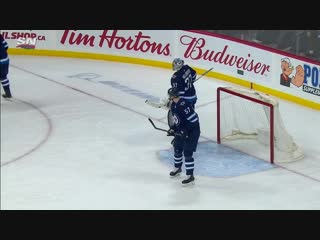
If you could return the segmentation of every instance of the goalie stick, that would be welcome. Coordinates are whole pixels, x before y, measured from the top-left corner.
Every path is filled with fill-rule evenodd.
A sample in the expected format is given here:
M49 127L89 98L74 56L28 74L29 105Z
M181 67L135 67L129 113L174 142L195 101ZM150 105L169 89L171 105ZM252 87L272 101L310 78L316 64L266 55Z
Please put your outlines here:
M209 69L196 79L193 81L195 82L199 80L200 78L204 76L212 70L213 70L213 67L212 67Z
M147 100L149 99L145 100L145 103L153 107L158 108L162 108L166 110L170 109L168 108L166 104L165 106L163 102L155 102L151 100ZM193 81L195 82L199 80L200 78L204 76L208 73L214 68L212 67L209 69L201 75L196 79Z

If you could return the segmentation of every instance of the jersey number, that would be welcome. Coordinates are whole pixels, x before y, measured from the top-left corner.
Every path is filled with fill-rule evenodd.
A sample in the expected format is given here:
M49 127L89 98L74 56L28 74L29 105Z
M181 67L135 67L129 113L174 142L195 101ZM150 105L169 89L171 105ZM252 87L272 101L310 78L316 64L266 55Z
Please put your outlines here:
M185 82L185 86L186 86L184 90L186 91L192 87L192 77L191 72L189 69L184 73L183 78Z
M184 109L184 112L187 114L189 114L191 110L190 109L189 107L188 107Z

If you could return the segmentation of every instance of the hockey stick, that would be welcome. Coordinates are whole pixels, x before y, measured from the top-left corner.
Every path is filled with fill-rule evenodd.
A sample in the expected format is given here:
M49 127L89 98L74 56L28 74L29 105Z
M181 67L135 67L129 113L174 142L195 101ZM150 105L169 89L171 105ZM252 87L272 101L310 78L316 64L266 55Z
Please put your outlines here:
M209 69L196 79L193 81L195 82L199 80L200 78L204 76L214 68L212 67Z
M165 129L159 128L155 126L154 121L153 123L152 119L148 118L149 121L156 130L164 131L165 132L169 132Z
M168 130L156 127L153 121L151 120L153 119L148 118L149 121L156 130L164 131L164 132L168 133ZM181 136L183 135L179 133L174 133L174 135Z

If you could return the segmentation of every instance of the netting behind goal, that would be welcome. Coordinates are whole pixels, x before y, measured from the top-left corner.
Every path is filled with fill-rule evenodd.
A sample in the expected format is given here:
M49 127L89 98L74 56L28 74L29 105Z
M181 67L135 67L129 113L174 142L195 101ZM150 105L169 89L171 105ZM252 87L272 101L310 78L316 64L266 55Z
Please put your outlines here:
M289 162L301 159L303 158L303 153L301 149L295 142L292 137L287 131L280 114L278 101L270 96L253 90L227 87L218 87L217 92L217 142L227 144L233 147L256 157L270 161L271 163L278 162Z

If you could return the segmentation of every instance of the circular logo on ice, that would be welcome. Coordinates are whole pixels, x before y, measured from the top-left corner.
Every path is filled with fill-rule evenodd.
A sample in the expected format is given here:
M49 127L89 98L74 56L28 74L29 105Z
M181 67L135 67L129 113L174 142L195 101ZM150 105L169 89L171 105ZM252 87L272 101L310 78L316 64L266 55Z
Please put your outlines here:
M101 77L101 75L94 73L81 73L77 74L68 76L70 78L77 78L79 79L91 81L100 77Z

